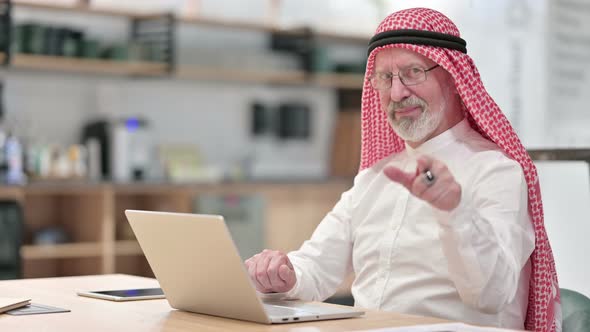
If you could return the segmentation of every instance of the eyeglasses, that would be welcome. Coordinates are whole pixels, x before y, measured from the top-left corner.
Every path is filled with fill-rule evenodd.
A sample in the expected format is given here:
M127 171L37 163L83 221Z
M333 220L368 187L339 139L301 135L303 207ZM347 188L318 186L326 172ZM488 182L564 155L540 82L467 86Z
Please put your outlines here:
M408 67L403 69L399 71L397 75L390 73L374 73L370 78L370 82L372 86L375 90L385 90L390 89L392 85L392 81L394 77L399 77L401 83L405 86L412 86L417 85L427 80L427 72L437 68L440 65L436 65L427 69L417 66Z

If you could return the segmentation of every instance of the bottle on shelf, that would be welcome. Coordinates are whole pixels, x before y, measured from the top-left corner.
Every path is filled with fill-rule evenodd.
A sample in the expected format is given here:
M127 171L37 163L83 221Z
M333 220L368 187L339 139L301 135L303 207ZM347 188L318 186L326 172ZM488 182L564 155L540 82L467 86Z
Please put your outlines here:
M5 181L9 184L22 184L26 182L26 177L23 171L23 148L21 143L19 139L13 133L9 133L6 139L5 144L5 157L7 165L6 176Z
M23 184L26 180L23 167L23 147L21 142L18 137L8 130L5 129L5 109L3 92L4 94L4 83L0 80L0 175L3 183L12 184Z

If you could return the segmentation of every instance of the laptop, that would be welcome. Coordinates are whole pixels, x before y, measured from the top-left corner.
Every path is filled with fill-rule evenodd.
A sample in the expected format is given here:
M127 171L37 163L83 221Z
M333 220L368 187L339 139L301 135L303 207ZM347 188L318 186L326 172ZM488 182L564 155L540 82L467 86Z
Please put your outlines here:
M269 302L261 300L247 272L222 216L216 215L190 214L131 210L126 210L125 214L142 249L171 307L186 311L268 324L275 323L286 323L355 317L363 315L364 311L352 307L312 302L274 300Z

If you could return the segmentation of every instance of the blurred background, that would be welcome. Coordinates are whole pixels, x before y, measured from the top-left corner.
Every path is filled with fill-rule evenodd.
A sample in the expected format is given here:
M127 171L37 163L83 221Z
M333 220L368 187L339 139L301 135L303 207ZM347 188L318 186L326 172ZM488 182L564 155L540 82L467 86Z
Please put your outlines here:
M0 279L115 273L153 276L122 213L127 208L223 214L244 259L266 247L286 251L297 249L350 185L358 169L360 150L360 101L368 41L381 19L396 10L423 5L443 12L457 24L487 88L511 122L539 168L548 228L563 280L589 295L589 269L573 267L589 233L590 95L590 2L583 0L439 0L370 1L364 0L61 0L3 0L0 6L0 157ZM563 244L574 239L580 243L574 253ZM346 283L339 295L347 295Z

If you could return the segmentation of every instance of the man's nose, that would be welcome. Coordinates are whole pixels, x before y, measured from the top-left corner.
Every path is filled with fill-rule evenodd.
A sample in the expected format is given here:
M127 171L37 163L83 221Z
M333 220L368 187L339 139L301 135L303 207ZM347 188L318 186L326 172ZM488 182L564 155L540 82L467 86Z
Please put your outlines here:
M399 77L400 76L393 76L392 79L390 91L390 99L396 102L399 102L403 100L411 95L411 91L402 83Z

